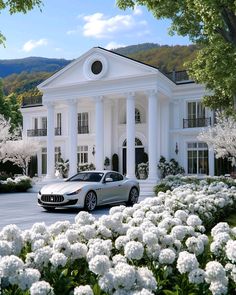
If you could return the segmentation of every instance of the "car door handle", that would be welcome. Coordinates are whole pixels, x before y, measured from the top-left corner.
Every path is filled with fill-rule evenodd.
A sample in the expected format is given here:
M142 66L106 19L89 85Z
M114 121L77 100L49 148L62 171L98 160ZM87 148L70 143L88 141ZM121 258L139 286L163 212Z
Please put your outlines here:
M120 184L117 186L121 187L123 185Z

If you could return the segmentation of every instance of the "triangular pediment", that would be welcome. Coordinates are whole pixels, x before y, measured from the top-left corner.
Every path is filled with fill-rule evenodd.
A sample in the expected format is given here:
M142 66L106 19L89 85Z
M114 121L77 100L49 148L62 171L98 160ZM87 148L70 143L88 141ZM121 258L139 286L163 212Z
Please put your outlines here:
M97 48L93 48L71 63L48 79L41 83L38 87L41 90L48 88L59 87L64 87L68 85L82 84L88 82L88 81L101 80L105 81L114 80L127 77L137 77L144 76L152 74L159 72L156 68L144 64L124 56L115 53L99 47L95 47Z

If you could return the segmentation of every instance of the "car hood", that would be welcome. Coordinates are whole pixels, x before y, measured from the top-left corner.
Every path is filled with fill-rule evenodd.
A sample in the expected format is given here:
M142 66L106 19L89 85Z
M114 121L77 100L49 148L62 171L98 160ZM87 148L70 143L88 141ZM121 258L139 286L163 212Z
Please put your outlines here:
M72 193L80 189L89 184L89 185L93 185L98 183L86 182L62 182L64 183L59 183L49 184L41 188L41 194L63 194Z

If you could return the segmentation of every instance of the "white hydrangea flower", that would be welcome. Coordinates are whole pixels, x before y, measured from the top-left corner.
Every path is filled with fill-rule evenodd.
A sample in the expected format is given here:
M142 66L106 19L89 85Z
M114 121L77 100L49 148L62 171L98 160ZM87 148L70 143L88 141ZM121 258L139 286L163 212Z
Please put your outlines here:
M138 288L144 288L149 290L153 290L154 291L157 287L157 283L155 278L152 272L146 267L141 267L137 269L136 273L136 277Z
M222 284L222 282L220 281L212 281L209 287L209 289L212 293L214 295L218 295L227 294L228 290L228 289L227 285Z
M69 229L71 225L69 221L59 221L55 223L51 225L50 225L49 229L49 233L54 237L58 236L59 234L64 233Z
M138 260L140 260L143 256L144 251L144 247L143 247L142 243L134 241L130 241L125 245L124 250L125 257L126 257L131 260L133 259Z
M108 270L109 269L111 264L108 257L105 255L96 255L96 256L92 258L89 262L89 269L96 274L100 275L104 275Z
M111 208L110 207L109 214L110 215L112 215L119 212L119 213L123 213L123 212L127 207L123 205L119 205L121 206L115 206Z
M226 245L225 250L227 257L231 262L235 263L236 261L236 241L234 240L229 240Z
M54 253L50 259L50 261L53 267L56 268L60 266L64 267L65 266L67 261L67 257L62 253Z
M141 228L139 227L132 227L128 229L126 235L129 239L130 240L138 241L142 242L143 238L143 232Z
M174 238L179 240L182 241L188 233L188 230L186 226L182 225L178 225L174 226L171 230L171 234Z
M159 263L164 264L172 264L175 260L176 256L175 252L171 249L163 249L160 251L159 258Z
M195 237L189 237L186 241L185 243L187 247L189 252L196 254L194 255L199 255L203 253L204 251L204 244L202 240Z
M82 286L82 285L80 286L75 288L74 291L74 295L94 295L93 291L89 285Z
M113 265L115 265L119 263L127 263L127 261L126 257L122 256L124 255L118 254L116 256L115 254L112 258Z
M79 243L75 243L70 246L70 252L71 250L70 257L73 261L74 260L82 258L85 258L87 254L88 249L86 245L82 243L78 242Z
M205 269L206 277L206 281L207 283L211 283L213 281L223 281L224 278L225 280L226 274L225 270L224 268L221 263L220 263L217 261L211 261L207 263Z
M230 232L230 228L228 224L225 222L221 222L219 223L211 229L211 236L213 236L213 237L218 234L218 233L223 232L229 233Z
M45 246L46 246L45 243L46 242L42 239L39 239L35 241L34 240L31 246L33 252L34 251L35 251Z
M143 241L146 245L150 246L154 246L154 245L158 244L158 239L157 235L151 232L145 232L143 235Z
M44 281L39 281L34 283L33 283L30 289L30 294L33 295L54 295L53 289L48 282Z
M146 248L146 253L149 258L155 260L157 260L159 256L161 249L160 245L156 244L158 245L148 246Z
M8 241L0 240L0 257L3 256L1 257L6 256L12 254L11 245Z
M177 210L174 214L175 217L180 219L182 222L186 222L186 221L188 217L188 213L186 211L182 210Z
M96 237L96 230L94 225L83 225L85 226L81 226L77 229L79 230L79 234L86 240L87 240L87 241Z
M179 253L179 256L177 260L177 268L181 274L186 273L198 268L199 264L195 255L196 254L192 254L186 251L184 251Z
M40 272L36 269L28 268L24 268L26 269L22 269L18 270L15 276L9 277L9 282L13 285L18 285L21 290L25 290L30 288L32 285L33 283L38 282L41 276Z
M53 251L59 252L65 254L66 256L70 255L71 251L71 245L67 239L65 238L62 238L55 240L53 244Z
M115 289L122 288L122 287L127 290L131 290L134 285L135 285L136 277L136 272L134 267L130 265L123 263L119 263L115 266L114 271L113 281L114 287Z
M115 241L115 246L117 250L122 250L120 249L124 248L125 245L130 241L128 237L126 236L119 236Z
M87 253L87 259L89 260L96 256L97 255L105 255L109 257L110 257L111 254L112 244L111 240L108 240L96 239L88 242L88 245L89 249Z
M81 211L76 215L75 219L75 223L79 225L92 225L95 221L95 217L94 217L89 213L85 211Z
M12 255L8 256L5 256L0 258L0 273L2 277L7 277L14 276L17 271L23 269L24 265L24 263L19 257Z
M190 215L187 219L186 224L187 222L187 225L194 227L202 225L202 221L199 217L198 215Z
M200 284L204 282L205 278L205 271L199 268L195 269L193 269L190 273L189 271L188 278L190 283L196 284Z
M114 289L114 279L115 275L114 274L114 269L110 269L106 274L105 272L105 275L99 278L98 282L100 287L101 287L101 289L110 294L114 294L112 293Z
M65 236L69 242L70 243L72 244L78 242L80 237L79 236L79 232L77 230L70 228L67 231L66 229Z
M36 264L37 268L41 269L43 267L48 265L50 259L53 254L53 250L50 246L46 246L42 248L35 251L34 262Z
M100 235L106 238L111 238L112 236L112 231L105 226L103 225L99 225L99 226L96 231L96 234L99 235Z

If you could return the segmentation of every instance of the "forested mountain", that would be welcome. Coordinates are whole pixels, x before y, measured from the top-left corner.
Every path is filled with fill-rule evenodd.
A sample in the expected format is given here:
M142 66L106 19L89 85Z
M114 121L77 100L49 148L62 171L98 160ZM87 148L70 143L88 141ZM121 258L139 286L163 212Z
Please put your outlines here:
M12 74L16 73L16 74L20 73L24 71L27 72L54 72L60 69L66 65L70 62L70 60L60 59L51 58L33 57L29 57L27 58L20 59L4 60L0 60L0 77L4 78L5 77Z

